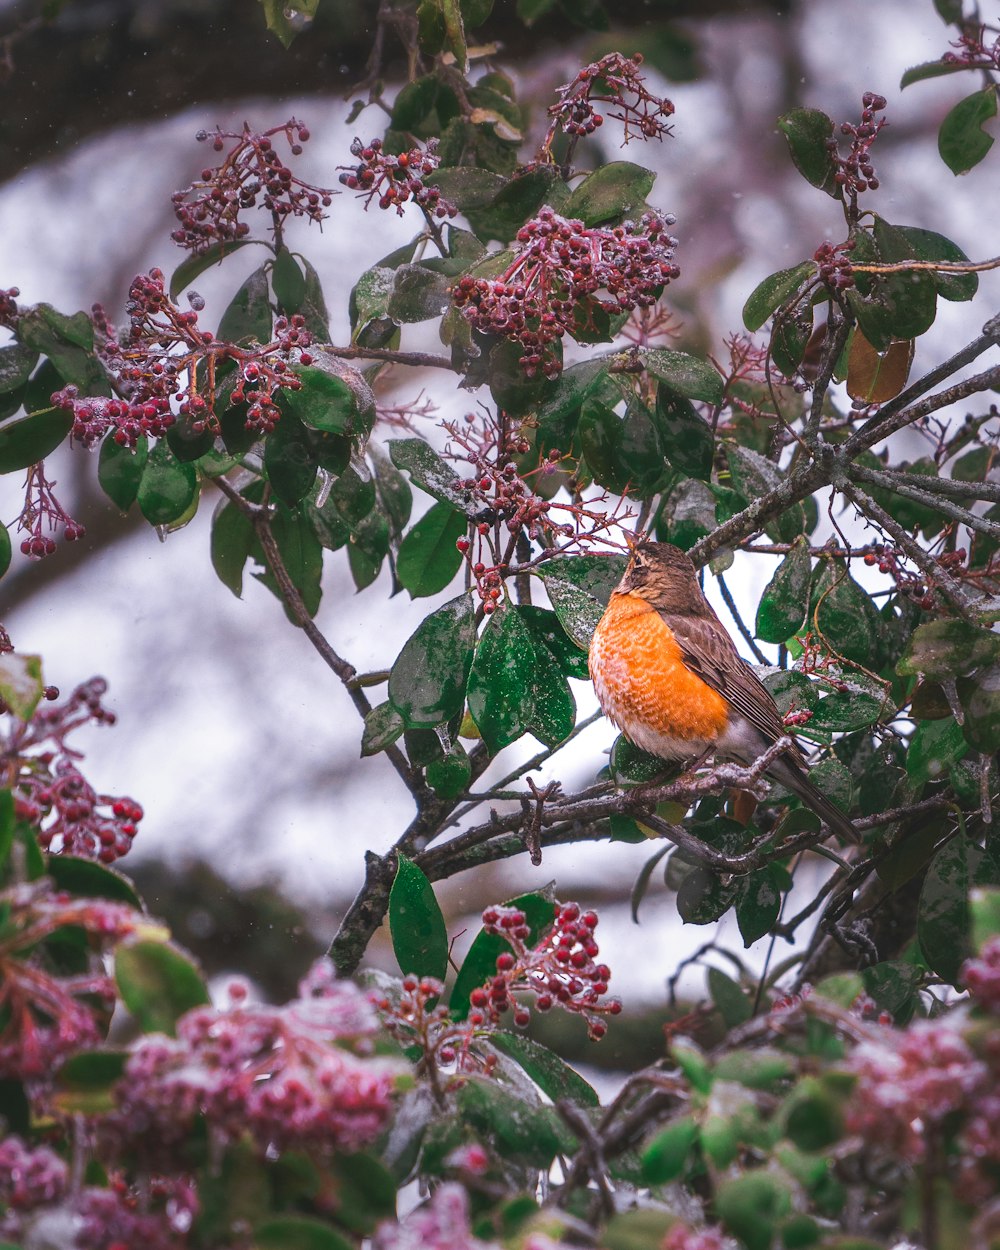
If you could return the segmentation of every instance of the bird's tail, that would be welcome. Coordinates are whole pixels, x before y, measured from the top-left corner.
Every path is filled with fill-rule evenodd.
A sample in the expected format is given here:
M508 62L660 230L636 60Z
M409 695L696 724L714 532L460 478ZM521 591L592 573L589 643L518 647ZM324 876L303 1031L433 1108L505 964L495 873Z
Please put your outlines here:
M804 771L798 768L785 756L775 761L769 772L777 781L795 794L825 822L830 830L846 841L857 844L862 841L861 835L850 820L807 776Z

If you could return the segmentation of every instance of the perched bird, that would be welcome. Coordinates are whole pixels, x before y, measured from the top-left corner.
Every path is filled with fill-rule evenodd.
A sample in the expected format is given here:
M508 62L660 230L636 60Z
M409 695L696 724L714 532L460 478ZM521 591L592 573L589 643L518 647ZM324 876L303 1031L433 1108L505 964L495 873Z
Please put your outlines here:
M644 542L633 549L632 557L593 636L589 653L589 667L597 696L605 714L636 747L667 760L690 760L709 752L750 765L787 732L771 695L739 653L728 633L701 590L694 565L686 553L668 543ZM810 807L838 835L855 843L861 839L851 822L808 778L807 765L796 745L772 761L767 773Z

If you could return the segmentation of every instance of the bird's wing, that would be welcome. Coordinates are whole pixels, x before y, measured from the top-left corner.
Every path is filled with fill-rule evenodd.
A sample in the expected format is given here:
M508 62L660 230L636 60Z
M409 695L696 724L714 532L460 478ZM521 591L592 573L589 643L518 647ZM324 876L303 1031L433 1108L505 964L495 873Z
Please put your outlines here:
M701 615L671 615L666 622L680 646L685 663L710 686L721 694L741 716L762 734L771 744L786 733L772 696L757 677L752 668L742 659L729 636L719 622Z

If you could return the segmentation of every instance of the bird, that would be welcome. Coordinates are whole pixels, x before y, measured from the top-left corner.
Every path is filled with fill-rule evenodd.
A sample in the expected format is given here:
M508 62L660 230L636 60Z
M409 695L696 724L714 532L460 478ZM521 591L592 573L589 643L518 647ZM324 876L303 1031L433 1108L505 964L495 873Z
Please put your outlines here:
M602 711L637 748L668 761L693 760L711 753L750 766L787 732L773 698L749 664L740 655L730 635L703 594L694 565L687 553L672 544L647 540L633 545L628 566L593 634L589 650L589 669ZM806 761L795 741L769 764L767 773L811 808L835 834L853 843L862 840L853 824L809 779Z

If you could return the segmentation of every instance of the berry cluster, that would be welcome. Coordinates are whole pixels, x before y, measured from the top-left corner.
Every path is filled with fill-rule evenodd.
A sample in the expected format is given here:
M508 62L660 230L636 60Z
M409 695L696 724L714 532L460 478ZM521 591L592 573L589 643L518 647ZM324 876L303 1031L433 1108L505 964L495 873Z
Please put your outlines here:
M680 274L673 258L677 241L666 232L675 219L647 211L640 220L613 227L585 227L580 220L567 220L546 206L517 232L518 253L498 278L461 277L452 289L452 300L477 330L515 340L524 349L520 362L527 376L535 376L540 369L548 378L558 376L563 365L551 345L568 333L571 337L592 320L595 307L612 314L654 304L664 286Z
M855 283L854 272L848 253L855 248L855 241L852 239L836 245L826 241L816 249L813 259L817 265L820 280L833 291L842 291L853 287Z
M863 557L865 565L878 568L879 572L890 575L895 582L899 593L912 600L917 606L926 611L935 608L935 591L924 576L907 570L902 566L902 555L894 545L875 543ZM945 552L937 557L937 563L946 569L961 571L968 556L965 548L950 552Z
M71 1054L100 1044L116 999L115 985L98 960L101 954L123 938L133 935L145 922L141 914L126 905L102 899L75 898L55 891L45 878L8 888L0 896L5 922L0 938L0 1078L40 1082L51 1076L59 1064ZM46 944L54 936L53 950L65 947L72 929L83 930L93 953L93 968L68 974Z
M53 492L57 482L46 479L44 461L40 461L28 468L25 484L25 501L17 521L17 530L26 534L20 544L21 553L34 559L55 553L56 543L52 535L62 527L64 540L68 542L76 541L85 536L85 528L68 514Z
M986 1010L1000 1015L1000 937L992 937L983 946L978 956L966 962L962 970L962 983L976 1003Z
M8 289L0 289L0 325L11 329L15 324L19 315L19 310L15 299L20 293L20 288L12 287Z
M122 446L134 447L141 436L161 438L180 416L188 420L193 432L218 431L216 403L219 392L219 366L232 361L239 370L227 403L247 403L246 428L265 433L272 431L280 415L275 396L279 389L298 390L302 382L292 369L293 360L308 365L313 359L307 349L313 340L301 315L277 318L270 343L242 346L219 340L199 326L197 309L182 310L168 297L163 272L156 268L133 279L126 308L129 318L128 331L119 338L100 306L95 306L93 316L102 355L121 398L80 398L76 387L70 385L53 394L52 403L74 413L72 436L91 448L108 433Z
M69 1179L69 1170L65 1162L47 1147L30 1148L18 1136L12 1135L0 1140L0 1204L22 1212L60 1199L67 1190Z
M170 1151L189 1137L194 1123L202 1116L219 1142L249 1139L261 1153L292 1148L310 1151L357 1150L369 1145L388 1123L399 1065L393 1061L368 1057L378 1020L365 995L350 982L336 980L330 964L322 960L299 986L299 998L277 1007L249 1003L244 985L231 985L227 1008L197 1007L178 1021L176 1038L149 1035L136 1042L115 1092L117 1107L103 1127L113 1141L148 1158Z
M857 195L867 190L876 190L880 184L870 158L870 150L879 132L887 123L885 118L876 118L876 114L886 108L887 102L885 98L867 90L862 97L863 108L860 123L856 125L845 122L840 126L840 134L851 137L851 147L846 156L841 155L837 139L832 136L826 140L827 150L836 169L833 177L852 207L856 208Z
M197 254L207 252L216 246L244 238L249 232L249 225L240 219L241 213L258 205L271 214L275 233L279 235L284 221L293 216L321 222L335 192L307 184L295 176L276 150L272 137L283 134L293 156L298 156L309 137L307 126L293 118L284 124L258 134L245 125L242 132L200 131L196 138L202 142L211 140L215 152L223 152L227 140L235 141L220 167L203 169L200 180L171 196L180 227L170 235L177 244Z
M624 131L623 146L635 137L661 139L672 132L667 120L676 110L670 99L655 97L647 89L638 68L644 60L640 53L629 58L616 51L581 69L573 80L557 89L558 101L547 110L553 120L542 147L542 159L552 160L551 145L558 127L574 141L591 134L603 124L604 116L596 110L595 104L608 105L608 116L623 123Z
M514 998L518 993L531 992L536 1010L545 1012L556 1006L584 1017L592 1040L603 1038L607 1026L601 1016L620 1014L622 1004L616 999L605 999L611 972L607 965L594 963L600 951L593 935L599 919L594 911L582 911L577 903L567 903L558 908L553 926L530 947L530 932L524 912L512 907L490 907L483 912L484 931L502 936L512 949L498 956L495 977L470 995L469 1023L476 1027L497 1023L502 1015L511 1010L515 1026L526 1027L530 1019L529 1007Z
M372 1242L373 1250L496 1250L495 1245L478 1240L471 1230L468 1193L461 1185L451 1182L438 1186L424 1204L411 1212L402 1222L386 1221L378 1226Z
M980 68L986 70L1000 70L1000 37L995 38L990 44L986 42L987 27L982 24L975 33L963 33L951 46L959 50L955 52L945 52L941 58L943 63L968 68Z
M340 182L353 190L359 191L364 199L366 209L377 196L380 209L394 207L399 215L403 214L403 205L411 199L429 216L440 218L456 216L458 209L442 197L438 189L425 183L424 179L438 168L440 160L436 153L437 141L431 140L424 150L416 148L394 155L385 152L379 138L367 144L355 137L350 150L359 161L359 165L351 167L341 166Z
M565 460L559 449L551 449L535 469L521 475L513 458L528 456L532 448L525 428L504 416L497 418L485 412L465 414L460 421L442 423L450 438L445 455L472 466L472 475L457 482L472 520L472 536L459 538L455 544L467 561L486 614L494 612L501 597L503 580L511 571L509 562L520 536L541 544L549 551L588 544L619 523L626 505L620 500L613 513L582 502L567 502L545 497L528 479L553 477ZM496 542L501 529L507 533L507 546Z
M496 1055L483 1056L474 1048L475 1032L470 1022L453 1020L447 1007L441 1003L445 985L435 978L407 975L402 980L400 994L394 1000L384 994L374 1000L386 1030L405 1047L418 1047L422 1055L417 1070L427 1073L433 1084L438 1083L441 1067L453 1068L459 1075L472 1071L489 1074L496 1064Z
M144 812L131 798L98 794L81 773L77 763L81 755L65 742L68 735L88 723L114 725L116 717L101 703L107 687L103 679L95 678L79 686L65 702L54 703L59 693L50 687L48 705L42 703L27 722L12 718L6 736L0 734L0 785L12 787L18 817L31 825L43 850L93 858L108 864L129 852Z
M714 1228L695 1229L680 1221L671 1225L661 1245L661 1250L724 1250L726 1242L720 1229Z

